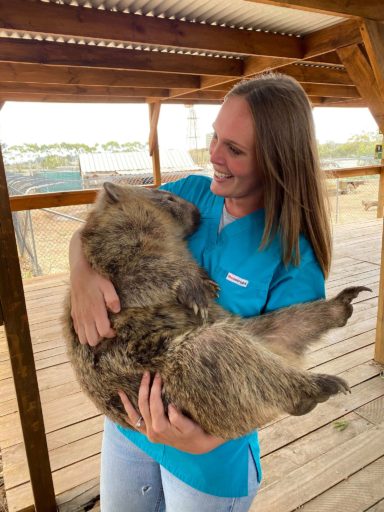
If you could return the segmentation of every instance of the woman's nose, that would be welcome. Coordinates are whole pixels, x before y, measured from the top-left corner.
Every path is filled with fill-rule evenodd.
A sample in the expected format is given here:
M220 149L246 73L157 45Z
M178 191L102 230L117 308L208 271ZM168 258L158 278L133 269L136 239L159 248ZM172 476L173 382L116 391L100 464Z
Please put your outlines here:
M218 164L223 165L224 163L224 158L221 146L220 144L216 142L215 144L211 143L210 148L210 160L212 164Z

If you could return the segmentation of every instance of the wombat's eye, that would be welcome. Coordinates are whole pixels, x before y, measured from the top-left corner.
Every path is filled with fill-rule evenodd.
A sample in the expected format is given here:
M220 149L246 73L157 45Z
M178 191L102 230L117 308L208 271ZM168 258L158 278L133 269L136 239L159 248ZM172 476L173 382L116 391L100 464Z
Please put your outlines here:
M175 198L172 196L170 196L166 199L168 199L168 201L175 202Z

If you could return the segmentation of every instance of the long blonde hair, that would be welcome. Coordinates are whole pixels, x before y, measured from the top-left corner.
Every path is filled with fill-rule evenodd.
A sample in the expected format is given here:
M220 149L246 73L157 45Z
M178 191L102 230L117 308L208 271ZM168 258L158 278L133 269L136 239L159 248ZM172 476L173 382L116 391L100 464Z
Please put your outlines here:
M272 236L278 232L281 237L283 252L282 256L284 264L292 263L296 265L300 263L299 236L302 232L310 242L325 277L329 274L331 259L331 233L323 175L320 170L311 106L305 92L298 82L289 76L278 73L268 73L253 79L240 82L225 96L243 96L249 105L254 120L256 155L257 163L264 175L264 202L266 218L261 247L267 245Z

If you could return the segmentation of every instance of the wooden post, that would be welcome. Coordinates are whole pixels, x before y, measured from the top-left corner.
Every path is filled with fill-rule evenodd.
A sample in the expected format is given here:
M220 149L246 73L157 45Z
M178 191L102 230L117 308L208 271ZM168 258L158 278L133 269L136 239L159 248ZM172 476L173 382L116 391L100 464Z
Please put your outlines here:
M381 261L380 276L379 289L378 312L376 330L376 336L374 358L378 363L384 364L384 292L384 227L384 221L383 224L383 230L381 252Z
M161 178L160 163L159 150L157 129L157 125L161 106L160 102L156 102L152 103L149 103L150 130L149 141L149 152L152 157L152 161L154 178L154 186L156 187L161 185Z
M6 335L7 339L24 441L35 505L36 512L52 512L57 510L42 412L30 334L22 281L10 207L5 171L2 155L0 151L0 298Z
M384 132L384 100L382 96L382 87L379 87L378 83L383 84L383 63L382 58L375 55L376 49L384 47L380 39L383 35L381 30L371 31L366 30L369 25L365 24L363 28L362 33L366 40L372 41L367 50L370 54L370 61L376 60L374 66L375 72L359 47L355 45L338 49L337 52L349 75L355 84L361 95L367 102L367 104L381 131ZM384 364L384 223L381 254L381 260L378 311L376 330L376 337L374 358L378 362ZM378 213L383 191L383 170L380 175L380 183ZM375 44L371 43L375 40Z

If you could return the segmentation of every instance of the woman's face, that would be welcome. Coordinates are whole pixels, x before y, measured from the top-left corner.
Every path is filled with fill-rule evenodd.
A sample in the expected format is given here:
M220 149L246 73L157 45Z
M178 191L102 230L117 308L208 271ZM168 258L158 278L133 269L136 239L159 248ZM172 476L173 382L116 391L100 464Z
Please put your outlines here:
M252 115L247 102L244 98L237 96L231 96L223 104L213 125L214 135L210 147L210 159L214 169L214 173L211 190L214 194L226 197L226 206L232 203L237 205L237 209L244 209L244 215L262 206L259 199L262 197L263 181L261 173L257 166L255 148L255 132Z

